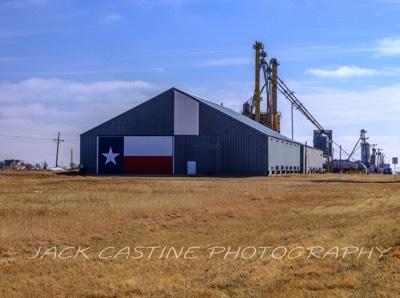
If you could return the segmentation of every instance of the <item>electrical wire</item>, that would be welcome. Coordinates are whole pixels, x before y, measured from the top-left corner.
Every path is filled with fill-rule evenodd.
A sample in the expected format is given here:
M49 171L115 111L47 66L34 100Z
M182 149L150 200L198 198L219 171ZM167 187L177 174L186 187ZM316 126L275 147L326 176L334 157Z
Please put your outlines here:
M22 136L10 135L0 134L0 137L9 137L14 138L27 139L31 139L46 140L52 140L47 138L32 137Z
M12 138L25 139L42 140L52 141L53 139L48 138L36 137L21 136L13 135L0 134L0 137L7 137ZM75 144L79 144L79 143L71 141L65 140L65 142Z

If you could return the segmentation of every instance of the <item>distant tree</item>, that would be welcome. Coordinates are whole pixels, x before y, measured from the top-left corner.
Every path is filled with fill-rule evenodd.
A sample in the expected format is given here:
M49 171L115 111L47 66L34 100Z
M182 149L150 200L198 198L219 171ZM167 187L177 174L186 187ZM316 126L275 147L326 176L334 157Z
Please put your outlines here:
M46 161L44 162L43 163L42 169L46 170L48 167L48 165Z
M23 163L23 165L24 165L26 170L31 170L35 167L30 163Z
M36 163L35 165L35 169L39 170L40 168L41 170L41 167L39 163Z
M4 161L0 161L0 170L3 169Z

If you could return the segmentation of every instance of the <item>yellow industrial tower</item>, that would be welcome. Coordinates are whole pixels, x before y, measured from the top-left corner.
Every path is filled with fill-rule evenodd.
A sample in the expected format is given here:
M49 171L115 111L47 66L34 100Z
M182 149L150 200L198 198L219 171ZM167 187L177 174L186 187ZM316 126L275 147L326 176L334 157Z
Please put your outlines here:
M255 88L253 97L243 104L243 109L242 114L280 133L280 114L277 110L277 75L278 63L276 58L271 59L269 65L266 61L267 54L264 50L264 45L260 42L256 41L252 48L255 50ZM261 111L261 94L265 88L266 94L266 113ZM265 83L261 88L260 79L260 72L262 68Z

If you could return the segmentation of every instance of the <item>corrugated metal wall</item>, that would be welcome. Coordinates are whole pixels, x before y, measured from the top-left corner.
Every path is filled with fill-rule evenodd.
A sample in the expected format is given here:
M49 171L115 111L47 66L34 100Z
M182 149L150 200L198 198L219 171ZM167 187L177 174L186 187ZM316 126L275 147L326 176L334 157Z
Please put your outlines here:
M258 131L231 117L205 104L200 102L199 110L200 114L199 122L200 126L200 136L184 135L186 136L175 136L174 170L175 174L187 174L187 161L196 161L197 169L197 174L208 175L265 175L267 170L267 137Z
M174 163L175 174L186 174L188 161L197 161L197 174L208 175L266 175L267 167L267 137L260 135L242 135L238 136L232 135L225 135L221 136L175 136L175 148Z
M200 135L215 135L219 136L224 135L262 135L260 132L231 117L216 110L211 107L204 104L200 104Z
M173 88L163 93L124 113L86 132L81 135L81 145L80 156L81 162L84 166L84 171L89 174L96 174L96 168L97 136L159 136L172 136L174 132L174 121L173 117L174 111L173 95L174 93Z
M300 172L301 168L301 161L300 163L301 155L301 146L297 143L292 142L271 137L268 137L268 145L269 153L268 157L269 163L269 173L272 174L281 173L296 172Z
M302 168L304 173L309 172L322 171L324 162L323 151L319 149L312 147L307 146L302 146L302 158L303 156ZM304 168L305 159L305 155L307 155L307 169Z
M182 93L175 91L174 94L174 135L199 135L199 102Z
M80 137L80 163L83 164L84 168L82 169L84 173L89 174L95 174L97 169L97 137L96 135L88 134L82 134Z

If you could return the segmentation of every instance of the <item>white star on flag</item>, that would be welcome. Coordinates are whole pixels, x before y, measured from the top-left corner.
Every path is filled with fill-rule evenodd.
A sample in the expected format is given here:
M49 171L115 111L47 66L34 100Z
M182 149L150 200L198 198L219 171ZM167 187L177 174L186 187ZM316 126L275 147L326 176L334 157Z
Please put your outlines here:
M102 155L106 157L106 160L105 165L107 165L107 163L111 162L115 164L116 166L116 163L115 158L120 154L118 153L113 153L111 146L108 153L102 153Z

